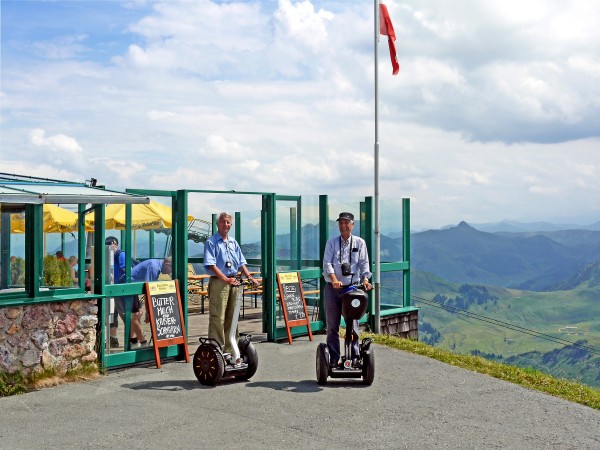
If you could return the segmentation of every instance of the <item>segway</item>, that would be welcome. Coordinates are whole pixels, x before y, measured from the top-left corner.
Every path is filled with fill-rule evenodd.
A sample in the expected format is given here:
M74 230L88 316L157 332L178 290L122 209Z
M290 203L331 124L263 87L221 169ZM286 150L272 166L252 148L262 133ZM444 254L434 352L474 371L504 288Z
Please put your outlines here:
M327 344L323 343L319 344L316 354L316 373L318 385L323 385L327 383L328 377L335 378L362 378L363 384L370 386L373 382L375 374L375 359L374 350L371 346L372 338L364 338L359 345L359 356L353 360L351 349L353 337L358 339L358 330L354 330L354 321L359 319L365 314L368 303L368 296L360 285L351 285L342 292L342 314L346 324L345 351L340 364L334 367L330 367L330 358Z
M230 331L230 339L234 344L232 353L224 353L223 348L217 340L207 337L199 337L200 344L194 355L193 366L194 373L199 382L204 385L214 385L220 382L223 378L232 376L239 380L248 380L256 373L258 366L258 354L253 344L251 335L246 335L240 338L235 346L240 306L244 290L240 289ZM248 281L242 282L239 278L240 284L251 285ZM236 359L241 359L241 363L236 365Z

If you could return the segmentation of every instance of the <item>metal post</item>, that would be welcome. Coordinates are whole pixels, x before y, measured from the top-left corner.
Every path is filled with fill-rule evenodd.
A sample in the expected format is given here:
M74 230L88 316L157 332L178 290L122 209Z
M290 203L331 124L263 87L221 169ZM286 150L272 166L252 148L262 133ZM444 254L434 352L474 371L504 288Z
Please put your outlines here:
M380 242L380 223L379 200L379 144L378 103L378 52L379 30L379 0L374 0L374 54L375 80L374 84L375 122L374 166L374 211L375 219L374 227L375 241L374 258L375 262L374 283L375 314L374 323L374 329L375 333L380 333Z

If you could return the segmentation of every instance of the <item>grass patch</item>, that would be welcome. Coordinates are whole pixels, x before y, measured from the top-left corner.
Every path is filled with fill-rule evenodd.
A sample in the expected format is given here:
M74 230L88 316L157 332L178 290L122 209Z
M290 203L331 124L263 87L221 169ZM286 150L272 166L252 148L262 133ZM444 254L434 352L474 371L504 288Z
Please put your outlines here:
M455 354L449 351L439 349L420 342L389 335L379 335L368 333L361 333L361 337L370 337L378 344L432 358L451 365L484 374L570 401L600 410L600 390L572 381L564 379L558 379L537 370L520 368L490 361L481 357Z
M24 393L43 388L56 386L67 383L93 380L97 378L101 375L96 364L90 364L76 369L67 371L67 373L61 376L57 375L56 369L47 369L41 372L33 374L28 377L24 377L21 373L9 374L0 372L0 397L2 397Z
M0 397L4 397L18 394L23 393L27 391L22 375L18 373L16 374L8 374L0 371Z

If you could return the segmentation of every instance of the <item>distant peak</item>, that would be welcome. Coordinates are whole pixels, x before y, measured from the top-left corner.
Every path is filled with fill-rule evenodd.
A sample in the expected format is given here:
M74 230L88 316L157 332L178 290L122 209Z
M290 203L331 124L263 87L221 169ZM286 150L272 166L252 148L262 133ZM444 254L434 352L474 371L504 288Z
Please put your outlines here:
M474 228L472 227L467 223L465 221L461 221L458 225L458 228L467 228L469 229Z

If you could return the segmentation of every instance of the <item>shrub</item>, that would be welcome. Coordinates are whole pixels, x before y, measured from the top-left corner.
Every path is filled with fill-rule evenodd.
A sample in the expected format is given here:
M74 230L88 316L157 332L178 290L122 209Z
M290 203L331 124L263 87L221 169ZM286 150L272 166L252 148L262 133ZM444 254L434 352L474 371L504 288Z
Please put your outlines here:
M17 394L26 392L25 384L21 374L8 374L0 371L0 397L3 397Z
M63 259L59 259L51 255L47 255L44 259L44 268L43 272L44 276L44 284L47 286L71 286L70 269L68 261Z

